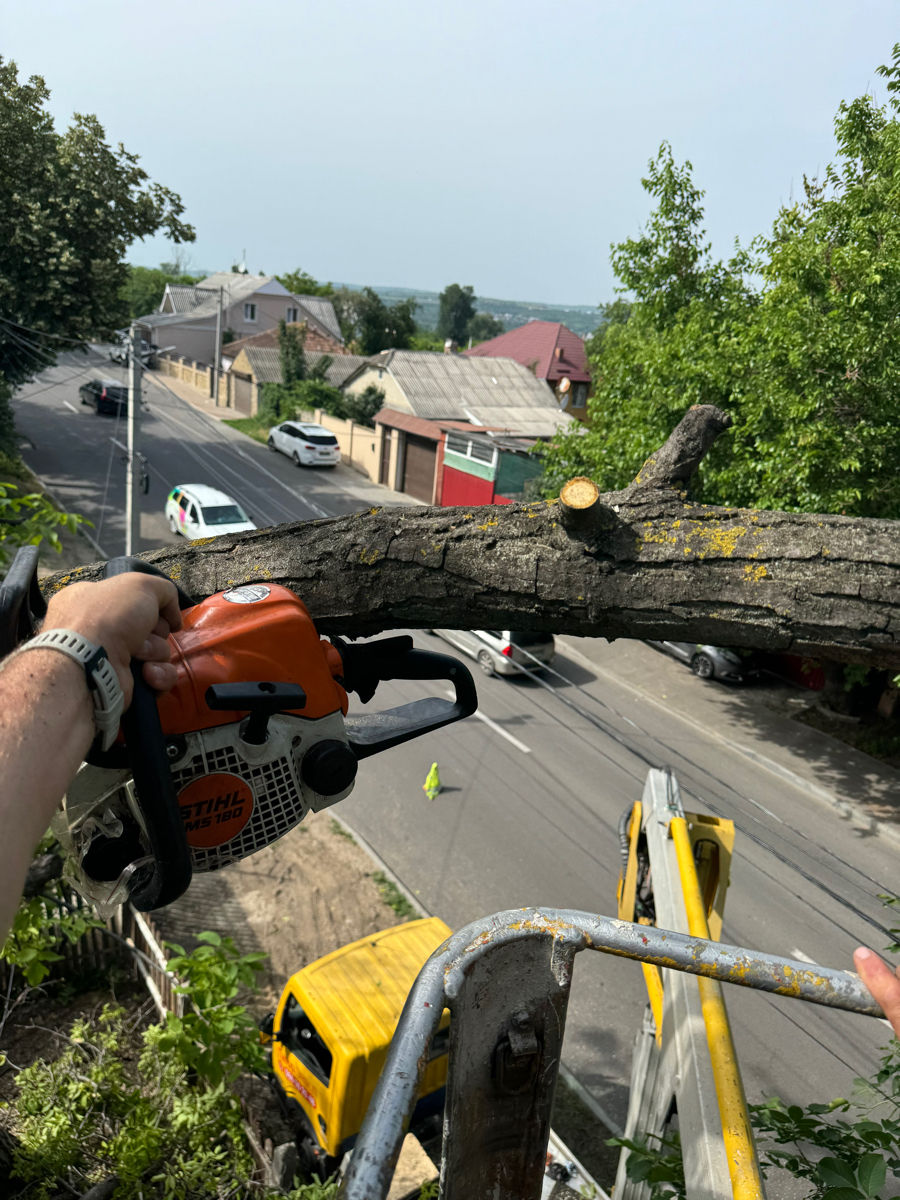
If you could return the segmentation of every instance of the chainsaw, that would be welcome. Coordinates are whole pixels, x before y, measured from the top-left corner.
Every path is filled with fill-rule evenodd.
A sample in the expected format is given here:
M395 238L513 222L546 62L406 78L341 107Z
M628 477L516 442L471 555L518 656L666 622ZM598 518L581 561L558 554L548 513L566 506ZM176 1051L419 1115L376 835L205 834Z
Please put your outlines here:
M147 912L171 903L186 891L194 872L216 871L279 840L308 814L335 804L352 792L359 761L472 714L478 703L469 670L451 656L414 649L411 636L395 636L364 643L320 638L305 604L288 588L263 582L232 587L197 603L179 589L183 628L169 637L177 681L172 690L160 696L143 683L140 663L133 663L134 694L115 743L105 752L94 746L70 786L52 826L67 858L66 878L106 916L126 900ZM36 549L20 551L0 589L0 652L7 653L33 633L45 607L36 582ZM381 680L449 680L455 698L428 697L377 713L348 716L348 691L367 704ZM141 559L117 558L106 564L106 577L130 571L163 574Z

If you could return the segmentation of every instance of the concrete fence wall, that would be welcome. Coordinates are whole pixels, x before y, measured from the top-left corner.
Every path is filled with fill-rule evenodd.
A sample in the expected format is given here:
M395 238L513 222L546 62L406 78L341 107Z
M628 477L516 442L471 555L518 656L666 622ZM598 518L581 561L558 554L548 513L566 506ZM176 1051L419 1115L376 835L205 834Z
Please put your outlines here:
M373 481L378 482L383 432L382 426L377 426L373 429L349 420L337 418L318 409L313 411L299 414L298 419L320 424L334 434L338 440L343 460Z

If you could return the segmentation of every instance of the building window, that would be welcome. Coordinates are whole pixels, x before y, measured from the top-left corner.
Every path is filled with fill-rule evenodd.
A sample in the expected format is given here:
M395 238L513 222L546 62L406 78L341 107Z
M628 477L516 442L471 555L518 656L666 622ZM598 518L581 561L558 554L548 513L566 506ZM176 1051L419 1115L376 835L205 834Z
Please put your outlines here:
M587 384L581 383L574 386L571 407L575 409L585 408L587 393Z
M297 323L299 320L299 308L289 306L286 310L286 321L289 323Z
M244 320L248 322L255 322L257 318L257 307L256 303L250 302L246 302L243 306L243 310Z
M446 449L452 452L492 467L496 465L497 459L497 448L483 441L472 440L456 432L448 431L446 435Z

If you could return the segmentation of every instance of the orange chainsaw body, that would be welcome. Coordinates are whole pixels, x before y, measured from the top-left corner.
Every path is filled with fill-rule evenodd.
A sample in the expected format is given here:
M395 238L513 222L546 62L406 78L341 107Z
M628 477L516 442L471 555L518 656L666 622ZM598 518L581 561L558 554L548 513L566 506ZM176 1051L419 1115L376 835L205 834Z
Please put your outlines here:
M183 612L183 629L169 637L178 680L173 690L157 698L160 721L165 735L184 734L240 721L244 713L209 709L205 698L208 686L240 680L262 679L288 683L301 681L307 698L304 707L291 715L313 720L339 711L346 716L348 705L347 691L336 681L342 672L342 660L335 646L320 639L305 604L287 588L277 585L257 585L215 595ZM235 603L225 597L257 591L261 598L249 603Z

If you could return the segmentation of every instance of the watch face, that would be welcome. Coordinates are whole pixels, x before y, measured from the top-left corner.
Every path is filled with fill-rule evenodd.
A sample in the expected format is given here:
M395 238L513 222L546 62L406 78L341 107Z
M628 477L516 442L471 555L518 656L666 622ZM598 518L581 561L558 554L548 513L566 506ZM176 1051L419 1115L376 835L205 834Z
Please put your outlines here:
M244 604L254 603L267 598L270 594L270 588L264 585L243 585L229 590L223 593L223 599L231 603Z

